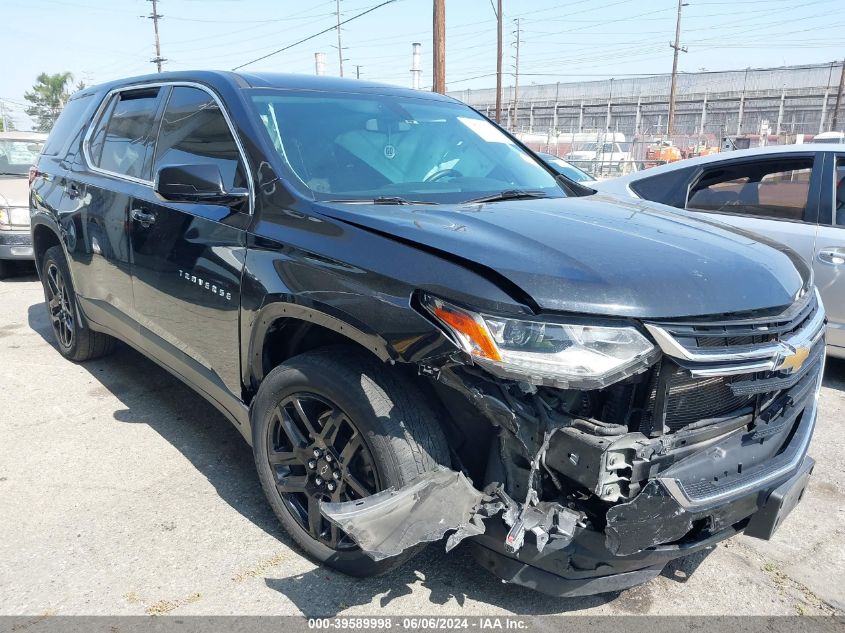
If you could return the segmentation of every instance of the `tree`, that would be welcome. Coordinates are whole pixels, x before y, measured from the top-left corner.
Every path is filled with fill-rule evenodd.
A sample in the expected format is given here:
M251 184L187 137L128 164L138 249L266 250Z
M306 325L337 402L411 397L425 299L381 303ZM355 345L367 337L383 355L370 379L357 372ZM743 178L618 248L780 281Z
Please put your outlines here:
M5 110L2 104L0 104L0 132L14 131L15 127L14 122Z
M26 112L35 122L35 131L49 132L70 96L68 88L74 76L69 72L51 74L41 73L33 86L32 91L25 93L24 98L33 105L26 108Z

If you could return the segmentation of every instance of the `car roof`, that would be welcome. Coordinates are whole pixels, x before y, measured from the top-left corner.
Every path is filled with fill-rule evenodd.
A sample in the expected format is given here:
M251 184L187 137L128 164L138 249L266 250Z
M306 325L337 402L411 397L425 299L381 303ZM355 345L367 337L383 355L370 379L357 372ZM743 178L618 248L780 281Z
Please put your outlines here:
M23 141L40 141L42 142L46 140L48 135L46 133L22 131L8 131L6 132L0 132L0 140L7 139Z
M608 189L615 189L617 185L626 184L650 177L682 169L730 160L739 160L745 158L751 158L797 154L806 154L816 152L843 152L843 146L834 144L820 144L807 143L803 144L779 145L728 151L709 155L685 159L650 168L606 181Z
M376 94L422 98L439 101L458 103L456 99L437 93L418 90L363 80L303 74L263 72L241 72L210 70L194 70L192 71L173 71L130 77L109 82L83 89L76 95L81 95L93 91L107 91L131 85L180 81L188 81L200 83L214 87L225 85L240 89L257 88Z

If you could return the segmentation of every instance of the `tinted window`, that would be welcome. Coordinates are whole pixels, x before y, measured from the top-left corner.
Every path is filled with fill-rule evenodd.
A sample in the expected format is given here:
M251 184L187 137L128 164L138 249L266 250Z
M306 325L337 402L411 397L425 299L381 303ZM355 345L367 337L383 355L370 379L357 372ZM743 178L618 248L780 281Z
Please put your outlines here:
M147 155L152 144L153 134L153 124L158 103L159 88L147 88L121 92L110 105L111 115L106 112L100 123L105 123L104 136L101 147L98 143L91 143L92 159L101 169L137 178L149 178L149 173L145 168ZM103 131L97 128L93 136L99 136Z
M706 170L690 192L687 208L695 210L703 210L799 221L804 219L808 198L813 158L804 158L761 161L722 166Z
M193 164L215 164L219 167L226 189L245 188L247 184L236 143L224 117L214 99L206 91L189 87L174 87L163 116L156 148L154 171L164 165Z
M64 108L53 126L44 148L43 153L51 155L56 155L63 151L69 140L81 130L88 117L88 112L93 102L91 95L83 95L69 101Z
M836 162L835 187L836 185L835 198L835 208L834 221L837 226L845 226L845 158L839 157Z
M646 177L630 183L631 189L641 197L645 199L676 207L683 208L686 201L686 197L688 181L692 174L690 168L676 169L652 176Z

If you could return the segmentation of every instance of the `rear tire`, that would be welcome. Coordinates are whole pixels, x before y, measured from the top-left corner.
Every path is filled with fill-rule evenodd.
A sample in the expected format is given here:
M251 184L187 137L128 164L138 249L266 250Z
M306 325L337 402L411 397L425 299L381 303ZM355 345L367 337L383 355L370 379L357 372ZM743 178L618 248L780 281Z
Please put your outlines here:
M310 558L344 573L362 578L387 572L419 552L423 546L412 548L393 558L374 561L348 537L318 514L311 523L314 499L341 501L360 498L391 487L401 488L440 464L449 464L449 453L438 415L417 387L367 353L351 347L339 346L303 353L274 368L261 383L252 412L253 449L259 477L268 501L285 529ZM318 476L327 464L331 471L338 469L334 479L324 481ZM315 447L323 455L312 467ZM362 445L354 453L349 450L353 443Z
M41 277L48 314L59 351L64 357L76 362L80 362L101 357L111 352L114 346L114 339L110 336L80 325L76 297L63 249L59 245L48 248L42 260Z

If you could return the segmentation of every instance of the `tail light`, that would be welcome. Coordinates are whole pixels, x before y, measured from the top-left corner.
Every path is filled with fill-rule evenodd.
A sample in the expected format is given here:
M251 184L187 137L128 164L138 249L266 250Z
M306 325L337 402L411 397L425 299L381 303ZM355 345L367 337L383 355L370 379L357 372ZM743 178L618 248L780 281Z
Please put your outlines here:
M31 187L34 181L40 174L36 166L33 165L29 167L28 174L29 187Z

